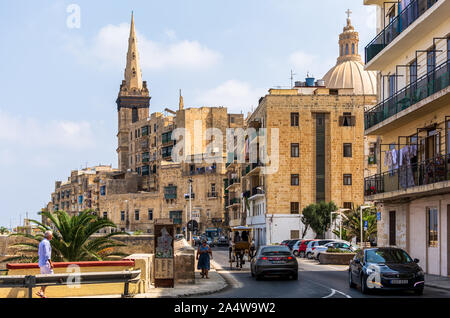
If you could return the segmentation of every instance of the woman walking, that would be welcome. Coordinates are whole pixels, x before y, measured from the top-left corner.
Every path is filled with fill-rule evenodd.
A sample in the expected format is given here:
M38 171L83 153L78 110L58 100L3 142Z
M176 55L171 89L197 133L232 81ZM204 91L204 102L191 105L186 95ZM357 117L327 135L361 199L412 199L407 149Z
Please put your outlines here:
M208 280L208 272L210 269L210 258L212 258L212 253L211 248L207 245L207 241L203 240L201 245L198 247L197 256L198 263L197 268L202 270L201 271L201 276L202 278L206 277Z

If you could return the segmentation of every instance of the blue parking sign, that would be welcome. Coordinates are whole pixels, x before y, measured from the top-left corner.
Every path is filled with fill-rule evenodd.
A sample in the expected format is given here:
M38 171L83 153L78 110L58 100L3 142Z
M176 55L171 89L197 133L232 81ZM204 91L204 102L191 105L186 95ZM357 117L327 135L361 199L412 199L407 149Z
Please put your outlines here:
M368 221L364 221L364 230L367 230L368 226Z
M377 221L380 221L381 219L381 212L377 212Z

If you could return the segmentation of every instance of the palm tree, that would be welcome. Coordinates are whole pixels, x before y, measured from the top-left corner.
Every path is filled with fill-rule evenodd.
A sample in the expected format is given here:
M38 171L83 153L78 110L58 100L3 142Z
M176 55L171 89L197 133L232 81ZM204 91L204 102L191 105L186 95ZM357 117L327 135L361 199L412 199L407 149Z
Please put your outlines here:
M359 207L356 209L346 213L347 219L345 219L343 223L343 227L347 232L349 240L356 236L358 242L360 239L360 231L361 227L360 216L360 212ZM367 221L368 225L367 230L363 230L363 238L366 243L370 238L377 234L377 230L376 207L371 209L363 209L363 222Z
M0 226L0 235L6 234L9 233L8 229L6 227L2 226L1 228Z
M350 241L352 237L349 236L349 234L345 228L343 226L342 231L342 235L339 234L341 234L339 230L340 229L336 229L331 232L337 236L337 237L341 237L341 239L346 241Z
M10 236L21 236L27 238L26 242L23 242L12 245L12 247L19 247L18 252L20 255L9 258L7 261L18 260L22 262L36 262L38 258L37 254L39 242L43 239L43 232L50 230L53 232L53 239L50 241L52 249L52 261L59 261L69 262L80 261L95 261L116 259L124 257L128 255L115 251L116 247L124 246L126 245L110 238L120 234L129 234L124 232L115 232L100 236L93 236L100 230L106 228L116 228L116 225L111 221L105 218L98 217L96 213L89 210L85 210L78 215L70 216L64 211L57 211L53 213L45 211L41 214L48 219L49 226L34 220L29 220L38 225L39 229L42 233L33 235L22 233L11 234Z

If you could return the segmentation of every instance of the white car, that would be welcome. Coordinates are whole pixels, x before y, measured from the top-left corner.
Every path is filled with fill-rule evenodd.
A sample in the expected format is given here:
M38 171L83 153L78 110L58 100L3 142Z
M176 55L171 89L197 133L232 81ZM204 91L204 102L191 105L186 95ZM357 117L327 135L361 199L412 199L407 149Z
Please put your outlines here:
M352 251L352 252L356 250L356 248L346 241L335 241L326 244L322 246L319 246L315 248L312 254L313 259L318 259L320 254L321 253L327 251L328 247L330 247L338 249Z
M317 247L322 246L328 243L333 242L336 240L326 239L320 239L318 240L310 241L307 246L305 253L306 257L309 259L311 259L313 255L314 251Z

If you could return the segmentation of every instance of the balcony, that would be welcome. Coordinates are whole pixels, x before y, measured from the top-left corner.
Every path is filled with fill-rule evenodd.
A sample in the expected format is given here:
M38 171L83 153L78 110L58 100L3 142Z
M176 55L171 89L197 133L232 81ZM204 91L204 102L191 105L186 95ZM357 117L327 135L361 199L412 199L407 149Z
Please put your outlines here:
M436 0L413 0L410 4L403 9L379 34L365 47L365 62L367 64L404 31L438 1Z
M450 158L450 154L445 155L437 155L436 157L417 163L408 165L404 165L397 169L379 174L364 179L364 193L367 200L384 200L405 197L409 197L414 195L419 196L424 194L439 193L443 191L448 192L450 185Z
M176 199L177 197L177 187L175 186L167 186L169 187L164 187L164 197L166 200L171 199Z
M240 198L231 198L226 201L226 208L231 207L235 205L239 205L240 203Z
M183 175L186 176L200 175L207 174L212 174L216 173L216 166L208 166L206 167L201 167L193 170L183 171Z
M247 174L247 176L258 175L260 172L260 168L264 165L259 161L255 163L252 163L248 166L250 166L250 170Z
M250 198L249 198L250 200L255 199L259 197L264 196L264 191L262 189L258 189L262 187L261 186L259 186L252 188L252 189L250 193Z
M236 186L234 185L239 185L240 183L240 178L231 178L226 180L230 181L229 182L228 187L227 185L226 190L230 190Z
M397 92L392 96L373 107L365 113L365 127L366 133L370 132L371 134L388 123L382 123L386 120L392 117L391 123L398 118L403 116L404 113L409 113L416 109L411 108L411 111L408 110L411 106L416 104L428 97L448 87L450 80L450 67L449 60L441 64L432 71L422 76L412 83Z

